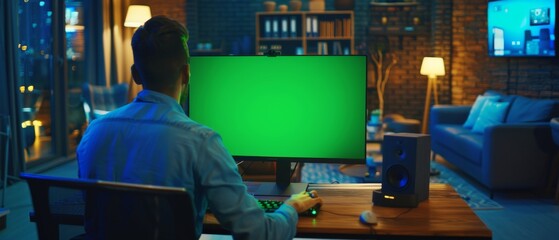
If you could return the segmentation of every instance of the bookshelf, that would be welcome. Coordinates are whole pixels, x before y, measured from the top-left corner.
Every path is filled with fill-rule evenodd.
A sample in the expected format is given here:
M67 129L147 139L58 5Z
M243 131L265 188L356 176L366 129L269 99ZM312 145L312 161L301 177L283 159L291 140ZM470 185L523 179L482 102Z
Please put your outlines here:
M262 55L271 50L281 51L283 55L348 55L354 53L354 15L353 11L299 12L256 12L256 53Z

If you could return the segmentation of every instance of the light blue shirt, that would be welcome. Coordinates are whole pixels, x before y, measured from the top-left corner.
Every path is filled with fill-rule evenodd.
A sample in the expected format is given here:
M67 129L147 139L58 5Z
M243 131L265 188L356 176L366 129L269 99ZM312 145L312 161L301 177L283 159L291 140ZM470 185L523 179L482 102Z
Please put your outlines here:
M258 206L254 197L247 193L247 188L237 170L236 163L224 146L220 136L212 130L188 118L176 100L166 95L154 91L142 90L133 102L113 111L101 118L91 122L84 135L77 150L80 177L84 178L123 182L179 187L183 187L192 193L197 215L197 236L201 235L204 216L209 205L222 227L232 232L234 239L292 239L295 235L298 216L293 207L284 204L274 213L264 213Z

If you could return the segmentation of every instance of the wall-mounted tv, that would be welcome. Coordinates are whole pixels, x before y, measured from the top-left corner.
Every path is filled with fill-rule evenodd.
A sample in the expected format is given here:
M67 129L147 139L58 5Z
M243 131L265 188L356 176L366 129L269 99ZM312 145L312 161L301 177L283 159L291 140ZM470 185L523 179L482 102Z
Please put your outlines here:
M556 5L554 0L501 0L499 1L489 1L487 10L488 12L488 46L489 56L498 57L539 57L537 56L551 57L556 56L555 45L555 35Z

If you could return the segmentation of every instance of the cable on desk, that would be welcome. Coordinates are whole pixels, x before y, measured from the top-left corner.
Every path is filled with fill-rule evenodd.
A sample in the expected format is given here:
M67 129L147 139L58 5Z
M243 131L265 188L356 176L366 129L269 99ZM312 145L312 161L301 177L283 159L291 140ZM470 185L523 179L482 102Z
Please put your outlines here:
M377 216L378 218L387 219L397 219L403 215L407 213L408 213L414 209L415 208L409 208L404 211L400 213L394 217L387 217ZM339 216L354 217L359 217L359 215L351 214L346 214L338 213L322 209L319 211L324 212L326 212L331 214Z
M357 217L358 219L359 215L351 214L343 214L330 211L322 209L321 208L320 212L326 212L334 215L341 216L353 217Z
M339 216L354 217L359 218L359 215L351 214L345 214L337 213L330 211L322 209L321 212L326 212L335 215ZM376 231L374 229L374 225L369 225L370 234L372 235L376 235Z
M372 235L376 235L376 232L373 226L375 225L370 225L369 228L371 236Z
M389 219L397 219L403 215L407 213L408 213L414 209L415 208L408 208L408 209L400 213L394 217L384 217L378 216L378 218Z

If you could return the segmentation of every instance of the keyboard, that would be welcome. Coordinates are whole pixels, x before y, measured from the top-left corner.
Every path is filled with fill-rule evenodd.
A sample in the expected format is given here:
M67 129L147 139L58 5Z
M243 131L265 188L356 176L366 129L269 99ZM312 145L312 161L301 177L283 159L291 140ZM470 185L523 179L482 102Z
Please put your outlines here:
M268 200L258 199L258 204L261 209L268 213L275 212L283 203L283 201L275 200Z
M258 199L257 198L259 207L265 211L267 213L271 213L276 211L283 203L283 201L279 200L272 200ZM320 205L316 205L318 206L313 207L302 213L299 213L300 216L305 216L314 217L318 215L320 209ZM208 207L206 212L211 213L210 207L209 209Z
M258 201L259 207L268 213L275 212L283 203L283 201L277 200L272 200L258 199ZM318 206L313 207L302 213L299 213L300 216L307 216L314 217L318 215L320 209L320 205L316 205Z

